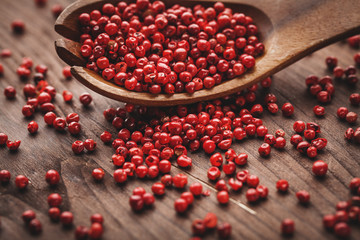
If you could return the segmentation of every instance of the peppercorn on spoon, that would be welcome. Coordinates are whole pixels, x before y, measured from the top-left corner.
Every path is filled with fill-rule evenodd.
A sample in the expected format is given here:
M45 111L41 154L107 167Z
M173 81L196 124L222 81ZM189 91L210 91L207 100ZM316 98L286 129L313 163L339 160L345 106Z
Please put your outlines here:
M277 72L313 52L332 43L360 32L360 5L358 0L339 1L335 0L320 0L316 1L310 0L280 0L276 1L266 0L227 0L221 1L235 12L242 12L252 17L259 30L259 37L265 46L265 52L262 56L257 58L255 67L241 76L233 79L224 81L210 89L203 89L190 94L186 93L164 94L153 94L146 92L136 92L127 90L104 79L97 73L86 68L86 60L81 56L79 39L81 34L78 23L78 16L83 12L89 12L95 9L100 9L104 3L116 3L120 0L79 0L68 6L58 18L55 24L55 31L67 39L59 39L55 41L56 50L60 58L72 67L71 72L76 79L89 88L107 97L121 101L136 104L150 106L168 106L198 102L226 96L237 92ZM206 7L211 5L217 0L199 0L195 1L187 0L178 1L174 0L164 0L167 7L177 4L191 7L197 4L201 4Z

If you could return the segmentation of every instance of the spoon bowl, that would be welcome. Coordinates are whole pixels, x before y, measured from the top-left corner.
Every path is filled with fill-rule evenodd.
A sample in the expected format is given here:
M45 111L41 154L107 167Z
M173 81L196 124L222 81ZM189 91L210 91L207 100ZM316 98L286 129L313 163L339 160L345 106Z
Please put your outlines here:
M259 30L259 37L266 47L263 56L257 58L255 67L241 76L233 79L224 81L210 89L203 89L190 94L186 93L164 94L153 94L145 92L138 92L130 91L105 80L97 73L86 68L86 60L80 55L80 32L78 24L78 16L83 12L89 12L95 9L100 9L104 3L117 3L119 0L80 0L70 5L64 10L55 23L55 30L66 39L59 39L55 41L56 50L60 58L69 65L72 66L71 71L74 77L86 86L104 96L125 102L149 106L168 106L198 102L226 96L237 92L273 74L309 54L332 43L360 32L360 4L355 0L349 0L342 2L335 0L321 0L317 1L309 0L280 0L276 1L260 0L255 1L249 0L231 0L223 1L226 7L232 8L234 12L242 12L252 17ZM206 7L213 4L216 0L182 0L181 5L191 7L197 4L201 4ZM175 0L164 1L167 8L180 2Z

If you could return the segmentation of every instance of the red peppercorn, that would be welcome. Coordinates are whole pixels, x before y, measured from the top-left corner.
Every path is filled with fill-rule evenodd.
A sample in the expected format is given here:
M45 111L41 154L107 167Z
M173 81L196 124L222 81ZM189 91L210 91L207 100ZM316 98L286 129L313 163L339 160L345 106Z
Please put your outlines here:
M22 217L23 221L27 224L32 220L36 218L36 213L32 210L28 210L24 212L23 211Z
M216 167L210 167L208 170L207 175L209 179L214 181L218 179L219 178L221 174L220 170Z
M217 153L213 154L210 158L210 162L212 166L219 167L221 166L223 162L223 158L221 154L220 153Z
M313 111L315 115L320 117L325 115L325 108L321 106L317 105L315 107L314 105Z
M142 196L138 195L132 195L129 200L130 205L133 211L141 211L143 209L144 205L144 201Z
M278 149L283 149L285 147L286 143L286 142L285 138L281 137L277 137L275 140L275 142L274 147Z
M4 95L5 95L7 99L14 99L16 95L16 91L14 87L10 86L9 86L5 88L4 91Z
M38 130L38 125L35 121L31 121L28 125L27 128L29 132L29 133L33 134L37 132Z
M15 20L11 23L11 27L14 33L19 34L23 33L25 30L25 23L21 20Z
M285 103L282 107L281 109L284 116L288 117L292 115L293 115L294 111L294 108L292 104L290 103Z
M189 157L185 155L182 155L178 157L177 160L177 164L181 167L191 167L192 165L192 159Z
M113 176L116 183L122 183L126 181L127 179L127 175L125 170L123 169L117 169L116 171L115 169Z
M62 198L60 194L56 193L53 193L49 195L47 199L48 205L51 207L58 207L60 206L62 202Z
M360 94L358 93L354 93L350 95L349 100L352 105L357 106L360 104Z
M229 200L229 196L228 192L223 190L224 191L219 191L217 195L217 199L219 203L223 204L227 204Z
M53 122L53 126L56 130L61 131L63 131L64 130L66 126L66 122L65 119L61 118L62 117L57 117Z
M236 170L236 166L235 163L231 162L227 162L229 163L223 165L223 170L226 175L230 175L234 174Z
M217 223L217 217L214 213L208 212L210 213L207 213L203 220L204 224L207 229L212 229L216 227Z
M81 125L77 122L71 122L68 126L68 132L69 130L70 134L75 135L79 134L81 130Z
M236 191L240 190L242 188L243 184L242 182L237 180L233 178L230 178L228 182L228 183L233 190Z
M231 234L231 231L232 229L230 224L226 222L223 223L218 225L217 229L218 233L220 239L226 239L230 238Z
M94 151L96 147L96 142L92 139L86 139L84 142L84 146L86 150L90 151Z
M78 114L76 113L71 113L67 115L66 117L66 121L69 125L71 122L79 122L79 118L80 119Z
M311 147L307 148L306 153L307 151L307 156L310 158L315 158L317 155L317 148L313 146L309 146Z
M296 147L299 152L304 154L307 153L307 149L311 146L310 145L308 142L304 141L301 142L297 144L297 147Z
M84 143L81 141L78 140L76 141L72 144L72 151L76 154L81 154L83 152L84 148Z
M89 229L87 227L83 226L77 226L75 232L75 239L78 240L84 240L88 239L89 233Z
M302 133L304 131L306 126L304 122L302 121L296 121L293 126L294 131L298 133Z
M360 178L356 178L358 177L354 178L350 181L349 187L351 192L356 193L360 187Z
M228 191L228 190L225 180L222 179L222 180L217 181L216 186L215 184L215 188L219 191L223 191L221 190L227 191Z
M189 206L190 205L193 203L194 199L194 197L192 193L190 192L184 192L181 194L181 198L185 199Z
M355 112L349 112L345 115L347 116L345 117L347 122L353 124L351 123L355 123L357 120L358 116Z
M111 133L107 132L109 131L104 131L101 135L100 137L101 139L105 144L111 142L112 137Z
M360 35L355 35L353 36L348 38L347 41L349 45L353 48L359 48L360 44Z
M337 66L337 63L338 61L336 57L334 57L330 56L326 58L325 61L326 64L329 69L331 70Z
M68 79L72 77L71 71L71 67L70 66L66 66L64 67L62 72L64 77Z
M156 195L164 195L165 193L165 185L159 182L157 183L155 183L153 184L151 190L152 188L152 192Z
M291 136L290 141L290 143L296 147L299 143L303 141L302 137L298 134L294 134L296 135Z
M45 176L45 179L48 184L52 186L56 185L58 184L60 180L60 176L58 172L56 170L52 170L52 169L48 171L47 172Z
M52 126L56 117L55 113L51 112L47 112L44 116L44 119L45 123Z
M342 238L348 238L350 236L351 230L347 223L343 222L338 222L340 223L336 223L334 227L334 232L337 237Z
M281 224L281 231L283 235L293 235L295 230L295 224L293 220L291 219L284 219Z
M103 224L103 222L104 220L102 215L98 213L94 213L96 214L93 214L90 218L91 223L98 223Z
M318 176L322 177L322 176L326 175L328 168L328 164L321 160L317 160L319 161L315 161L313 164L312 170L315 175Z
M215 145L214 141L210 140L206 140L203 144L203 148L205 152L209 154L214 152L216 147L216 143Z
M192 184L191 184L189 188L190 192L195 196L200 196L202 194L202 190L203 190L202 184L201 184L197 182Z
M144 204L147 206L152 206L154 204L155 200L154 196L150 193L144 193L143 198Z
M245 165L247 163L248 155L245 153L241 153L237 155L235 159L235 163L241 166Z
M283 192L287 192L288 190L289 185L287 180L281 179L282 180L278 180L276 184L276 186L277 190Z
M308 129L304 131L304 135L305 139L309 140L313 140L315 138L315 134L316 134L314 130L310 129Z
M58 207L52 207L48 210L48 214L51 220L51 221L56 222L60 220L61 211L60 210Z
M256 190L258 193L260 198L263 199L267 198L268 194L268 188L264 186L260 185L259 184L256 188Z
M80 95L79 99L82 105L83 104L85 106L91 105L90 104L92 101L92 96L88 93L84 93Z
M259 194L256 189L252 188L249 188L246 193L246 197L248 202L252 203L257 201L259 198Z
M63 98L64 101L66 102L70 102L72 100L73 96L73 95L70 91L64 90L62 94Z
M18 189L22 189L26 188L29 182L28 178L23 175L18 175L15 179L15 184Z
M253 175L249 175L247 178L247 183L249 187L256 188L258 186L259 182L259 178L257 176Z
M236 174L236 179L244 183L246 181L249 174L250 173L246 170L242 171L241 171Z
M0 53L0 56L4 58L9 57L13 54L12 53L10 49L2 49Z
M103 169L99 168L95 168L94 170L93 168L92 174L93 178L98 181L101 181L104 177L105 173Z
M323 224L325 228L329 229L333 229L333 227L334 227L336 223L336 219L334 215L325 215L323 218Z
M0 182L4 184L8 183L10 181L11 175L9 171L7 170L1 170L0 173Z
M202 236L204 235L206 231L206 227L203 220L199 219L195 219L192 224L192 230L193 234L198 236Z
M1 146L5 145L8 139L8 136L4 133L0 133L0 146Z
M260 156L265 157L269 156L271 151L271 148L269 144L265 143L264 143L259 147L258 151L260 155Z
M173 178L173 185L177 188L184 188L186 186L187 182L187 176L181 173L176 175Z
M296 193L296 197L298 198L299 202L303 204L307 204L310 200L310 194L308 192L304 190L301 190Z
M52 6L51 10L55 18L56 18L60 15L63 10L63 8L60 4L56 4Z
M72 213L68 211L65 211L61 213L60 218L60 222L64 225L62 226L68 227L72 225L73 223L73 215Z
M92 239L101 239L103 232L103 228L102 224L98 223L92 223L92 224L89 230L89 234L88 234L91 240Z
M29 222L28 226L30 233L34 235L40 234L42 231L42 226L41 222L37 219L33 219Z
M180 199L175 200L174 205L174 209L175 207L176 212L181 213L185 212L187 210L188 206L188 204L186 200L182 198L178 198Z

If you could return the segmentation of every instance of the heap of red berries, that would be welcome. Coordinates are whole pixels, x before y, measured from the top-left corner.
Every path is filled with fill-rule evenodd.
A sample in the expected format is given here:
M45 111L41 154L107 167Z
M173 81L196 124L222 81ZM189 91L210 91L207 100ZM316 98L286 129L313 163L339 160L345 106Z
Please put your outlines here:
M190 9L177 4L167 9L163 1L137 0L136 3L128 4L120 1L116 6L109 3L103 5L101 11L95 9L89 13L80 13L79 18L79 24L81 32L80 40L81 46L80 53L87 61L86 67L102 75L105 80L110 81L129 90L139 92L149 92L154 94L165 93L170 94L183 92L192 93L199 90L211 88L225 80L239 76L255 66L255 57L264 53L264 46L258 39L258 29L252 18L241 13L233 13L232 8L226 8L222 2L215 3L213 7L206 8L199 4Z

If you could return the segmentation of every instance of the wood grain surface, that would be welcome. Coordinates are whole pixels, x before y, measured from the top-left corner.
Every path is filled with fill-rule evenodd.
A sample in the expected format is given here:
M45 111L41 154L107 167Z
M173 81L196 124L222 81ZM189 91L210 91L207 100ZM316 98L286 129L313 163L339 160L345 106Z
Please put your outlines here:
M231 193L231 202L226 206L220 206L217 202L213 184L207 180L206 173L209 166L209 157L201 152L190 155L193 159L193 167L185 172L189 177L189 184L200 180L211 192L211 196L198 198L184 216L177 215L172 204L181 194L174 189L167 189L164 198L157 198L154 207L139 214L132 213L127 200L135 186L142 186L149 192L154 181L129 180L125 185L115 185L112 176L114 168L111 162L112 148L101 143L99 136L106 129L116 134L114 128L103 118L102 111L109 107L117 107L123 104L109 99L89 90L75 80L66 80L62 75L62 67L66 65L58 58L54 48L54 40L60 37L53 30L54 19L49 8L56 2L51 0L45 8L37 8L31 0L0 0L0 49L9 48L13 53L12 58L0 59L0 63L4 64L5 74L0 79L0 132L6 132L11 140L18 139L22 141L20 149L13 153L4 148L0 148L0 169L8 169L12 174L11 182L7 185L0 185L0 212L1 222L0 239L74 239L74 228L64 229L60 224L51 222L48 217L47 195L53 192L61 193L64 201L60 209L73 211L75 225L89 225L89 218L94 213L102 213L105 219L103 239L189 239L191 235L191 224L193 219L204 217L207 212L215 212L220 220L230 222L233 228L232 239L281 239L280 230L280 221L285 218L292 218L296 225L296 232L293 239L336 239L334 235L323 229L321 220L323 215L335 212L335 204L341 200L348 200L351 195L348 189L348 184L353 177L360 177L360 157L359 146L345 141L342 136L350 124L337 120L336 109L342 105L359 114L359 107L349 106L348 95L358 90L336 81L336 92L332 103L326 106L326 118L316 118L311 109L319 103L307 93L304 81L305 77L310 74L321 76L328 74L324 61L326 56L333 55L338 57L340 65L345 67L353 63L352 57L357 52L344 43L337 43L307 57L275 75L270 91L277 95L279 104L289 101L295 106L295 114L290 118L285 118L280 114L272 115L265 111L262 118L271 133L282 127L286 133L287 146L284 151L272 150L271 157L266 159L259 157L257 150L262 141L256 138L233 144L233 148L238 152L246 152L249 156L249 164L237 170L246 169L260 177L260 183L269 188L269 196L267 200L255 205L246 202L244 189L238 193ZM58 93L55 100L56 112L59 116L65 116L71 112L79 113L82 132L78 138L66 133L61 134L46 126L40 113L35 114L34 120L39 123L39 132L33 136L28 134L26 127L30 120L23 117L20 109L26 103L21 89L27 82L19 80L15 71L24 56L32 57L35 64L45 64L49 67L48 82L56 88ZM314 121L322 126L322 136L328 139L328 147L316 157L329 163L328 175L322 179L315 178L311 172L312 161L300 155L289 143L293 121L297 120ZM43 225L43 233L38 236L30 236L21 219L22 212L32 208ZM74 155L71 150L71 143L77 139L84 140L92 137L98 144L96 151L90 154ZM49 188L44 179L45 174L48 169L57 169L61 176L61 183L55 188ZM26 32L22 35L13 35L10 26L12 20L19 18L26 22ZM31 180L26 191L17 191L14 182L15 175L24 174ZM304 189L311 193L311 204L307 207L298 204L295 192ZM290 186L289 193L285 194L276 193L275 182L281 178L289 180ZM90 92L95 100L88 108L82 107L78 100L79 95L86 91ZM106 172L105 180L100 183L94 181L90 173L94 167L102 167ZM16 87L18 93L16 99L9 101L2 94L3 89L9 85ZM64 89L74 92L74 101L70 104L63 103L61 94ZM360 227L352 227L352 239L360 239ZM206 235L206 239L216 239L216 232ZM185 171L172 167L172 175ZM57 0L64 6L72 2L69 0ZM258 102L261 102L261 95L266 92L260 89Z

